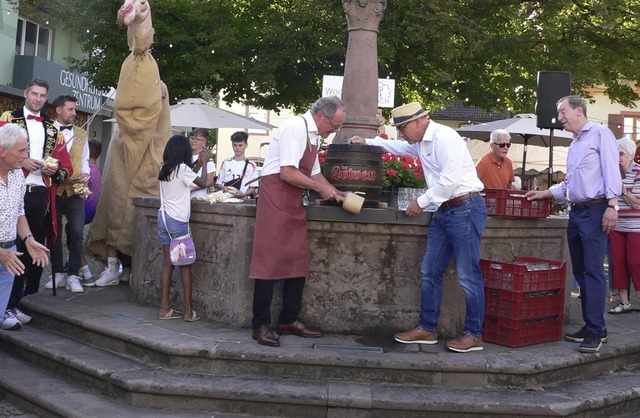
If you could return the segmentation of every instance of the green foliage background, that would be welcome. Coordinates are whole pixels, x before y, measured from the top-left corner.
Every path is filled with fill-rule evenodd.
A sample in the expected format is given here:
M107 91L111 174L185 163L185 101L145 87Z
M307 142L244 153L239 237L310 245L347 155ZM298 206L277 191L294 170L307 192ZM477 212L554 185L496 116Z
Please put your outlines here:
M432 110L445 107L449 101L457 100L489 110L530 112L534 110L537 72L541 70L571 71L573 92L586 95L585 89L595 85L604 85L611 100L629 107L637 100L636 85L640 79L640 0L542 1L473 0L389 0L379 31L379 75L396 79L396 104L416 99ZM348 37L341 0L150 0L156 37L153 52L174 101L206 92L221 92L225 100L242 102L273 110L288 106L300 111L319 96L323 75L342 75ZM116 13L122 2L111 0L20 0L20 9L24 15L47 18L57 27L63 26L75 34L88 56L83 60L72 62L76 69L88 72L96 85L105 88L116 85L120 65L128 53L125 30L116 25Z

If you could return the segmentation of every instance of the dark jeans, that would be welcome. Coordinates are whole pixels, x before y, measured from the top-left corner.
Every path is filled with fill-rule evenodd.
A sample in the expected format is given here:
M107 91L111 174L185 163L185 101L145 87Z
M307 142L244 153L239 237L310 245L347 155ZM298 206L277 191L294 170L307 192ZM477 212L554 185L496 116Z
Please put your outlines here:
M274 287L276 280L265 280L255 279L254 283L253 314L252 325L254 329L264 325L271 325L271 306ZM282 310L279 316L279 323L288 324L296 321L301 310L302 297L305 281L304 277L283 280Z
M17 308L22 297L31 294L38 292L43 268L35 265L22 240L17 240L17 251L24 253L20 258L25 267L25 272L21 275L16 275L14 281L7 309ZM24 197L25 215L32 233L37 242L44 244L47 225L50 223L50 216L45 216L47 201L47 189L44 187L38 187L26 192Z
M595 204L579 209L571 211L567 231L567 237L573 270L573 274L581 289L581 301L582 313L586 332L602 332L605 327L604 312L606 293L606 279L603 265L607 247L607 234L602 228L603 215L607 207L606 201L599 204Z
M63 273L64 259L62 245L62 217L64 216L67 221L66 229L67 235L67 245L69 252L68 274L77 276L80 268L83 245L83 234L85 213L84 204L84 200L78 195L69 196L63 195L56 198L58 234L51 253L52 273Z

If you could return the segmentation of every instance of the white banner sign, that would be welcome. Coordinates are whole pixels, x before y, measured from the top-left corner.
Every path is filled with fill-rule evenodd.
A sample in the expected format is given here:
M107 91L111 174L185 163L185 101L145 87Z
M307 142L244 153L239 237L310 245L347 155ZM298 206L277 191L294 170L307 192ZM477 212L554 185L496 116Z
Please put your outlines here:
M394 108L395 83L395 79L378 79L378 107L383 107ZM325 75L323 78L322 95L323 97L335 95L341 98L343 78L342 76L331 76Z

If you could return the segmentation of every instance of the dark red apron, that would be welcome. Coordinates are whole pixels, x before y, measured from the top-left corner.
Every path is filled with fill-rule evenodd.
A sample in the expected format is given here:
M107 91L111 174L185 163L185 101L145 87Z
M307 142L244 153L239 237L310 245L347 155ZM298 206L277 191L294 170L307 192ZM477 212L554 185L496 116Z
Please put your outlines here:
M280 173L264 176L260 180L260 193L258 197L252 259L249 278L273 280L304 277L308 275L310 267L310 253L307 234L307 220L302 198L303 190L280 179ZM317 146L306 147L299 165L299 171L309 177L317 156Z

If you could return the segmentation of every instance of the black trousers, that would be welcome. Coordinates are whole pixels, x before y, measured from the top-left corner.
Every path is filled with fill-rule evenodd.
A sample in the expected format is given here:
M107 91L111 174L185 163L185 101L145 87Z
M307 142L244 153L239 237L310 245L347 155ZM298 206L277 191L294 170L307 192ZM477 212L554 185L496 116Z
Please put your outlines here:
M304 276L299 278L283 279L282 309L279 318L279 323L288 324L296 321L301 311L302 297L305 281ZM253 314L252 327L257 328L263 325L271 325L271 305L273 297L273 291L276 280L268 280L254 279Z
M24 253L20 258L25 267L25 272L21 275L16 275L14 281L7 309L17 308L22 297L31 294L38 292L43 268L38 266L34 265L31 257L22 241L18 239L17 246L17 251ZM51 222L50 216L45 216L47 201L47 189L44 187L36 187L26 191L24 198L24 205L25 215L32 233L37 242L44 244L47 225Z

